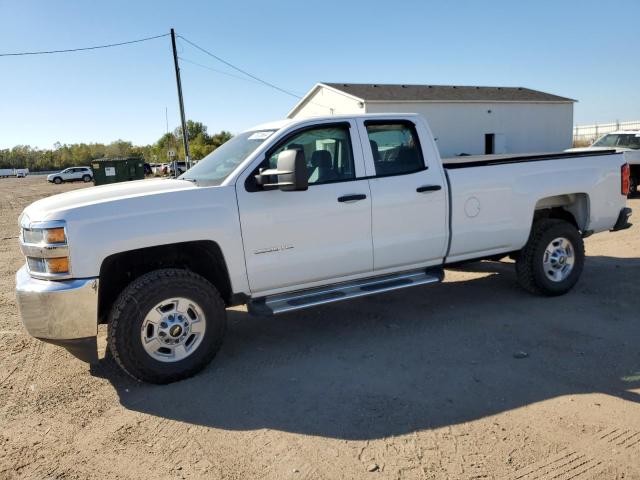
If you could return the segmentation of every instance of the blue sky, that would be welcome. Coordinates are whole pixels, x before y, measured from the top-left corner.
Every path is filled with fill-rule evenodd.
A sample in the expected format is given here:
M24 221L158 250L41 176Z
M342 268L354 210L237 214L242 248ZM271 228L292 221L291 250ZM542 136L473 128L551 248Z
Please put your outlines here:
M122 41L166 33L170 28L235 64L287 90L303 94L317 81L523 86L577 99L575 110L576 124L640 119L640 63L637 50L640 14L639 0L601 2L581 1L370 1L180 1L30 1L0 0L0 52L71 48ZM180 123L169 38L163 38L141 44L81 53L0 58L0 149L23 143L48 148L55 142L107 142L121 138L140 144L152 143L165 132L165 106L171 129ZM206 123L211 133L223 129L236 132L261 122L284 117L297 100L259 84L227 76L184 62L182 72L187 117ZM230 69L182 42L179 47L181 57L225 71Z

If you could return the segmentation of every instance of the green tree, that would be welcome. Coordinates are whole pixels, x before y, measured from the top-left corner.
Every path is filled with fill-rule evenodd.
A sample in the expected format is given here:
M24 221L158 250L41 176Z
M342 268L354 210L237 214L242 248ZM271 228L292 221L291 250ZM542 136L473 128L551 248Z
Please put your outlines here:
M28 168L33 171L57 170L73 166L87 166L95 159L107 157L120 157L134 155L143 157L146 162L168 162L167 152L169 148L176 150L178 159L185 159L180 127L176 128L173 133L167 133L163 135L154 144L139 146L134 146L131 141L118 140L106 145L101 143L95 143L63 144L57 141L51 149L39 149L26 145L17 145L12 148L0 149L0 168ZM192 160L200 160L232 137L231 133L225 130L210 136L207 127L201 122L190 120L186 123L189 134Z

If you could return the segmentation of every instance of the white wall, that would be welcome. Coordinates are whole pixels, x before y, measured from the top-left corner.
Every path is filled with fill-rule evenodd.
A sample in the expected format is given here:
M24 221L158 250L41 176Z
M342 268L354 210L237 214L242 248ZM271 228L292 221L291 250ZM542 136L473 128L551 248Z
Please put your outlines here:
M320 88L291 118L305 118L309 117L339 114L360 114L365 113L364 107L359 105L360 102L350 97L326 88Z
M366 113L382 113L401 112L422 114L430 124L442 156L447 157L455 156L461 153L474 154L484 154L485 133L504 134L505 153L552 152L570 148L572 144L573 114L573 104L569 103L554 104L532 103L417 103L366 103Z

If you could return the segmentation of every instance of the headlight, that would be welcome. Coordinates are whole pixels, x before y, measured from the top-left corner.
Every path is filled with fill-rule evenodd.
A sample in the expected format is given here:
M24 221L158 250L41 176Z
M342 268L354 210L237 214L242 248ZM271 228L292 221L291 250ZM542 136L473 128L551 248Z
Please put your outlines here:
M29 271L33 277L49 279L57 279L68 278L70 274L69 254L67 241L65 221L36 222L29 224L22 220L21 249L26 258Z
M23 239L24 243L35 244L66 244L66 236L64 227L46 229L42 228L32 229L23 229Z

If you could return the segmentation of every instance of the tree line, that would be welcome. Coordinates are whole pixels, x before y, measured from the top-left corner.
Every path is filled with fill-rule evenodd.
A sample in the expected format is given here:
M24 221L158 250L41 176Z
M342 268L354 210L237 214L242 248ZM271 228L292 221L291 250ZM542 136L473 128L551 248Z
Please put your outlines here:
M59 170L73 166L88 166L94 159L135 156L141 157L148 163L169 163L168 150L175 150L178 161L184 159L184 148L182 140L182 130L179 126L172 132L165 134L156 142L150 145L140 146L133 145L131 141L117 140L108 144L94 143L61 144L57 142L52 149L41 149L32 147L28 145L19 145L9 149L0 149L0 168L27 168L31 171ZM203 123L190 120L187 123L190 151L192 160L199 160L221 145L232 137L230 132L224 131L211 135L207 132L207 128Z

